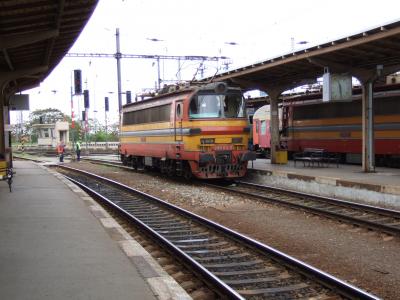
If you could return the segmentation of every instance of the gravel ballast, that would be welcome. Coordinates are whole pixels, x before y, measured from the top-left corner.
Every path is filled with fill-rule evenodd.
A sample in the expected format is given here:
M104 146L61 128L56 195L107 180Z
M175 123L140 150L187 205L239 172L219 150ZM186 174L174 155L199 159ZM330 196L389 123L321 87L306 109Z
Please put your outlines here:
M385 299L400 299L400 291L397 286L400 281L400 239L375 232L340 223L299 211L264 203L254 199L245 199L223 191L157 176L151 174L130 172L117 168L81 162L67 165L89 171L112 179L153 195L198 214L260 241L378 296Z

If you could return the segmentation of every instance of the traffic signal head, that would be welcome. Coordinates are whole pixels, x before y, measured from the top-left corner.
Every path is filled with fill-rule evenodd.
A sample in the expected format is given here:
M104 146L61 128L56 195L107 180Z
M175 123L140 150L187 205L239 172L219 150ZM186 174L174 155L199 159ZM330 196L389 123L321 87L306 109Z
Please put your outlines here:
M82 94L82 77L81 70L77 69L78 70L74 70L74 92L77 96L78 95Z
M109 110L109 98L107 97L105 97L105 111L108 112Z
M84 106L85 108L89 108L89 92L88 90L84 90Z

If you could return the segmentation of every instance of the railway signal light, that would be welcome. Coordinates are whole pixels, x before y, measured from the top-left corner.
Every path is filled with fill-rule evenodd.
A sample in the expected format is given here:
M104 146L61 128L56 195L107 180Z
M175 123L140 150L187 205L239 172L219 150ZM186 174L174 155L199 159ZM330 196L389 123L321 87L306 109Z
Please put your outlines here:
M82 94L82 74L81 70L77 69L75 70L74 71L74 91L76 95L78 95Z
M126 91L126 100L127 104L131 103L131 91Z
M108 112L109 110L109 98L107 97L105 97L105 111Z
M86 120L86 111L82 111L82 120Z
M89 108L89 92L88 90L84 90L84 105L85 109Z

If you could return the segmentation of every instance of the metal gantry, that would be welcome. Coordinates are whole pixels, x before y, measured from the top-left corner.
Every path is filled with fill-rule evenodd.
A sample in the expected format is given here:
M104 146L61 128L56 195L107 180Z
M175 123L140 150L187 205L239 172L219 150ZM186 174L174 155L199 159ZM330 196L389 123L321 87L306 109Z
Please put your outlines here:
M159 55L137 54L122 54L120 50L120 37L119 28L116 28L116 54L102 53L68 53L65 55L66 57L87 58L115 58L117 63L117 80L118 98L118 102L119 122L121 122L122 101L121 74L121 64L120 60L123 58L148 59L153 59L157 60L157 74L158 78L157 83L157 88L160 89L161 88L160 67L160 59L165 60L178 60L179 62L182 60L198 60L202 62L207 61L217 61L228 58L224 56L187 56L165 55Z
M121 65L120 60L123 58L148 59L153 59L157 60L158 79L157 84L157 88L160 89L161 82L160 75L160 60L191 60L189 61L198 60L203 62L206 61L217 61L228 58L224 56L188 56L166 55L159 55L137 54L122 54L120 50L120 40L119 27L116 30L116 54L102 53L68 53L64 56L68 57L87 58L87 57L102 58L115 58L117 62L117 72L118 94L118 99L119 115L121 112L122 106L122 102L121 95L122 97L121 84Z

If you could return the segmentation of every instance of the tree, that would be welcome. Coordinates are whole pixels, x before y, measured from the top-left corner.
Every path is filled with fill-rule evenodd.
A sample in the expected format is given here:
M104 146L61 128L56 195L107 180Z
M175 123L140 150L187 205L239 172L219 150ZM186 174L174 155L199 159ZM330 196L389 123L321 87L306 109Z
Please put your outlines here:
M90 140L96 142L102 142L109 141L108 133L107 135L106 132L101 129L102 130L99 130L95 133L90 135Z
M76 140L78 133L81 129L79 122L74 122L74 128L71 128L72 123L71 118L63 113L59 110L54 108L50 108L46 109L39 109L34 111L30 113L28 122L24 123L23 133L31 137L32 142L37 142L38 137L36 132L34 131L33 126L35 124L53 124L59 121L67 121L70 125L70 140Z
M29 117L31 125L36 124L52 124L56 122L57 121L61 121L66 120L67 116L63 114L60 110L53 108L49 108L47 109L39 109L32 112Z
M109 138L110 137L109 141L119 141L119 123L117 122L112 124L108 127Z

